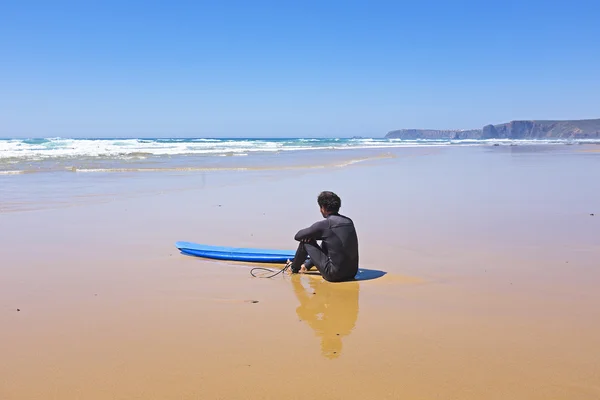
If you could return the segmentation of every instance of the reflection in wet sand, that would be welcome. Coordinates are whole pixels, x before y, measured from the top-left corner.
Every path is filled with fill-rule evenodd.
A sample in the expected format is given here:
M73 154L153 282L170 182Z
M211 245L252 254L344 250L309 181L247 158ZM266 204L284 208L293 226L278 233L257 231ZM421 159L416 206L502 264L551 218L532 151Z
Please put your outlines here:
M340 356L342 349L342 338L350 334L354 328L358 317L359 299L359 282L347 282L333 284L323 280L318 280L307 277L293 276L292 283L295 293L300 303L296 310L298 317L309 325L321 340L321 350L324 357L332 359ZM309 283L309 289L303 283L303 279Z

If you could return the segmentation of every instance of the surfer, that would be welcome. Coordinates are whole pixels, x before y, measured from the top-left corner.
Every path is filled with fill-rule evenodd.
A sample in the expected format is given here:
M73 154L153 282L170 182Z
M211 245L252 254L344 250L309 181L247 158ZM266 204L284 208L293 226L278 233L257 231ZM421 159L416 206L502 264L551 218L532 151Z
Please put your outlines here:
M323 191L318 196L317 200L323 220L317 222L307 228L298 231L294 239L300 242L294 257L293 261L286 263L292 273L303 273L311 269L313 265L317 268L325 280L332 282L337 282L353 280L358 271L358 239L353 221L349 218L340 214L341 200L335 193L328 191ZM317 240L321 240L321 246L318 245Z

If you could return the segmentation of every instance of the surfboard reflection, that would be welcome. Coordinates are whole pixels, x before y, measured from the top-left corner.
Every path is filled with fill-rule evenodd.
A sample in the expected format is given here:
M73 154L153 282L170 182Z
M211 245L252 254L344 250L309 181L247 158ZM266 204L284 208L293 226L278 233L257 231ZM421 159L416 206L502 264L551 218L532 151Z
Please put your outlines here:
M321 351L323 356L330 359L340 357L342 349L342 338L349 335L354 328L358 317L359 299L359 283L355 281L334 284L321 280L309 277L293 276L292 283L294 292L300 303L296 310L298 317L309 325L321 340ZM308 289L302 282L308 283Z

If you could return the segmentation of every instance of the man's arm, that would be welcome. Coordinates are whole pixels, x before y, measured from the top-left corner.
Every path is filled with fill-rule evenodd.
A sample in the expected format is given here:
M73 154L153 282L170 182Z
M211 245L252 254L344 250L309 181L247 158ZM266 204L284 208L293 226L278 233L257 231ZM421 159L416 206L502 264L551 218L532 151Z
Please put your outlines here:
M309 227L298 231L294 238L297 241L304 241L313 239L316 240L322 240L324 231L328 225L328 220L323 220L313 224Z

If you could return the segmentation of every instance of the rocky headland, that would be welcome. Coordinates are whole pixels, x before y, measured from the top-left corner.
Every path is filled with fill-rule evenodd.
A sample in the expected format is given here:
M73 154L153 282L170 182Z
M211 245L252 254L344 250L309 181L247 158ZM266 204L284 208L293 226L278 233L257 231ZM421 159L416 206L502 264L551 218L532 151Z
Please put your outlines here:
M403 129L391 131L386 134L385 138L407 139L405 140L428 139L432 140L439 139L455 140L468 139L588 139L600 139L600 119L588 119L586 120L526 120L516 121L495 125L486 125L482 129L464 130L443 130L421 129Z

